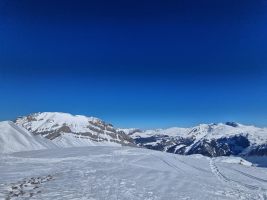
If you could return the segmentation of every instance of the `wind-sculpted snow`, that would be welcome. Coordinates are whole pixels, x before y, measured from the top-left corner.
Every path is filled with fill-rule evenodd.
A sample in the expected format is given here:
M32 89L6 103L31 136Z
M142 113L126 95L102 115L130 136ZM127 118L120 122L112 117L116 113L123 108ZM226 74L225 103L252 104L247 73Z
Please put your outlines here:
M0 153L7 153L21 151L37 150L39 149L54 148L57 146L50 141L40 136L35 136L23 128L22 127L18 127L17 125L10 121L3 121L5 122L0 122Z
M185 156L137 148L123 147L104 147L94 146L91 147L60 148L56 150L43 150L23 152L0 156L0 199L28 199L59 200L63 199L128 200L191 200L209 200L220 199L235 200L239 199L252 200L267 199L267 174L266 168L260 168L248 165L243 159L225 157L212 159L199 155Z

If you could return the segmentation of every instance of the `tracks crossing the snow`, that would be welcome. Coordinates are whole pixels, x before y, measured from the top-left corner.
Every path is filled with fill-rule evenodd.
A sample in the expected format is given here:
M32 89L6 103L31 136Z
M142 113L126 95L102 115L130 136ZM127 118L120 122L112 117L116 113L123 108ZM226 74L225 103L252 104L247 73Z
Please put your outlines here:
M237 195L243 199L250 199L252 198L247 196L245 191L248 189L258 194L256 198L255 196L256 199L267 200L267 190L264 188L259 187L257 186L244 183L234 180L224 175L220 170L216 164L213 158L211 158L209 162L210 168L213 174L222 182L231 186L231 188L235 188L235 192L233 194Z

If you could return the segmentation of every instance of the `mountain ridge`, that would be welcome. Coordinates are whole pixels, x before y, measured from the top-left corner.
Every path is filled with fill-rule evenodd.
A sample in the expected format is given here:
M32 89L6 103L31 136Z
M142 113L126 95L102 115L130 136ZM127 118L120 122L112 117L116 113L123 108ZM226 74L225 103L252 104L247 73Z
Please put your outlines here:
M4 121L0 122L0 153L7 153L20 151L24 151L35 150L56 148L56 145L54 144L50 141L40 136L35 136L22 127L18 126L11 121Z
M266 146L267 140L267 128L260 128L253 126L248 126L232 122L228 122L224 123L202 124L191 128L178 128L176 127L165 129L150 130L132 133L131 136L139 146L142 146L151 149L186 155L195 154L200 154L212 157L218 156L239 155L243 154L246 155L267 155L267 150Z
M267 155L267 128L261 128L250 125L249 126L234 122L203 124L196 126L187 128L173 127L165 129L143 130L136 128L124 129L115 127L111 124L104 121L98 118L59 112L39 112L17 118L14 122L16 125L31 133L32 135L45 138L51 141L55 146L60 147L93 146L133 146L168 152L171 153L187 155L196 154L200 154L211 157L235 155L258 155L263 156Z
M112 124L104 122L103 120L93 117L88 117L80 115L72 115L68 113L52 112L41 112L37 113L34 113L27 116L20 117L15 120L16 124L23 127L35 135L40 135L55 142L60 146L76 146L97 145L101 143L104 145L131 145L132 139L127 135L123 132L118 129L114 128Z

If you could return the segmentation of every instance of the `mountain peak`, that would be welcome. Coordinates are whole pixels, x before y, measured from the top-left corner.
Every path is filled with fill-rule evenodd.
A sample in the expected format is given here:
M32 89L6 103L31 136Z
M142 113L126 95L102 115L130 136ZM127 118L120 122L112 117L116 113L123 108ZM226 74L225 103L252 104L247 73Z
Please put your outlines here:
M83 120L90 121L103 121L95 117L89 117L82 115L74 115L69 113L59 112L38 112L36 113L32 113L29 115L25 117L28 117L29 119L33 118L31 119L35 118L35 120L49 119L54 120L63 120L70 121L68 120L75 121L79 121ZM19 117L22 118L24 117Z
M16 120L15 123L23 127L32 133L36 135L41 135L49 139L62 144L63 146L69 143L75 146L82 146L90 144L94 145L98 145L101 143L107 145L116 145L120 144L127 145L131 143L131 138L122 131L113 127L113 125L105 122L104 121L94 117L89 117L81 115L73 115L68 113L54 112L40 112L38 113L34 113L27 116L21 117Z
M226 125L234 127L239 127L237 126L241 125L235 122L225 122L225 126Z

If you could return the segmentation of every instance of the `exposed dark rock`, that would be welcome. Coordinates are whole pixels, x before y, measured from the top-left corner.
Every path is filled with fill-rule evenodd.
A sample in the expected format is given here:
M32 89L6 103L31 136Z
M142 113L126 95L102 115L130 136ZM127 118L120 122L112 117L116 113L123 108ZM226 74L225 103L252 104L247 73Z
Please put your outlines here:
M89 117L86 125L82 120L80 125L76 120L75 122L75 116L65 113L36 113L25 117L18 118L15 123L22 126L32 133L36 135L41 135L46 138L52 140L62 136L63 138L65 133L73 134L75 138L79 138L84 139L91 140L95 142L100 142L109 141L119 143L119 144L135 146L133 139L122 131L119 131L119 129L114 128L112 124L103 121L96 118L90 119ZM61 114L63 118L65 117L69 117L65 124L57 120L61 117ZM41 126L33 126L35 121L40 122ZM71 120L73 118L74 122L72 124ZM77 131L81 129L83 131Z
M236 127L238 127L238 124L234 122L226 122L225 124L229 126Z
M182 154L188 154L186 155L195 154L200 154L211 157L221 156L238 155L242 153L246 148L250 146L250 143L248 139L246 134L241 134L236 136L207 140L208 139L203 139L193 144L196 138L194 137L182 138L184 137L171 137L164 135L159 135L148 137L142 138L140 137L135 139L135 143L143 147L150 149L169 152L169 153ZM265 148L261 147L262 148L255 149L254 151L261 155L267 152ZM195 129L192 130L194 133ZM189 149L186 151L187 147Z
M263 144L252 148L249 153L248 155L253 156L267 156L267 144Z

